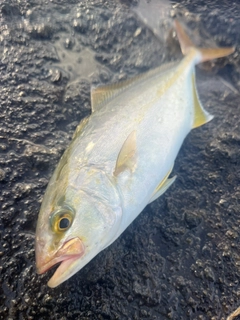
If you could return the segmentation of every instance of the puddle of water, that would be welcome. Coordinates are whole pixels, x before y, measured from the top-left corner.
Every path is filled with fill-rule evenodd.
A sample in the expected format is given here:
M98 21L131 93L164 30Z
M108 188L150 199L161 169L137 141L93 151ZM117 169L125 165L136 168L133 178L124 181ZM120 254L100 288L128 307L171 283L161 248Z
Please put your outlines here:
M69 80L68 84L75 82L83 78L89 79L92 74L94 74L99 66L95 59L95 53L91 49L87 48L81 49L80 46L74 44L73 40L69 40L68 37L65 42L60 38L54 45L56 51L59 58L59 62L53 64L50 66L62 69L66 73L68 74ZM70 42L74 48L69 49L66 47Z
M149 27L160 41L165 42L166 40L172 25L172 16L175 14L172 8L172 4L166 0L151 0L153 1L140 0L138 6L133 9L136 13L139 18Z

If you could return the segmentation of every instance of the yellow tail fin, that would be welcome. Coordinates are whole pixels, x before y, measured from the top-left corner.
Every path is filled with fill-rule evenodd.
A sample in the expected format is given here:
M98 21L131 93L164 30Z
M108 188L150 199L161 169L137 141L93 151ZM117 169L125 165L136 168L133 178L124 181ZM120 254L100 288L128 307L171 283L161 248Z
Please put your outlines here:
M182 26L178 20L175 20L174 23L175 28L178 37L182 52L185 55L187 55L191 48L195 48L201 55L200 63L201 62L202 62L222 57L224 57L234 52L235 48L234 47L218 48L211 49L203 48L196 48L196 47L192 42L186 33Z

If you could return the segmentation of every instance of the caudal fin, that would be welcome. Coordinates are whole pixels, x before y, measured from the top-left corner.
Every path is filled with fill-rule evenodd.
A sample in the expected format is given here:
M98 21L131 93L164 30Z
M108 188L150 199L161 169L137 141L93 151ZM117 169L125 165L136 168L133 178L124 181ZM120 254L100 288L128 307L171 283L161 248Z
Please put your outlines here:
M235 49L234 47L216 48L211 49L203 48L196 48L196 47L186 33L182 26L178 20L175 20L174 23L175 29L177 34L181 49L183 54L186 55L189 53L190 49L196 49L200 54L200 61L198 62L202 62L218 58L227 56L232 53L233 53Z

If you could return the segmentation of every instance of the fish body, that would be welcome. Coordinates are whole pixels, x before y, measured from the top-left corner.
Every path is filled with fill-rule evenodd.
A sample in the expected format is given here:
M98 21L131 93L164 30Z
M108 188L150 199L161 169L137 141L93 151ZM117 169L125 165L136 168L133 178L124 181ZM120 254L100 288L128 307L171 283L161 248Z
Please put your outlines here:
M83 120L77 128L70 145L63 155L49 183L41 208L38 221L36 239L36 257L38 272L43 273L57 263L62 262L47 285L54 287L66 280L88 263L94 256L113 242L128 226L148 204L160 196L174 181L175 177L168 179L178 152L186 136L190 130L211 120L212 116L204 110L199 101L195 81L195 65L199 62L231 53L233 48L213 49L195 49L180 25L177 21L176 26L182 50L185 55L184 59L160 67L147 73L121 83L94 89L92 93L92 112L91 116Z

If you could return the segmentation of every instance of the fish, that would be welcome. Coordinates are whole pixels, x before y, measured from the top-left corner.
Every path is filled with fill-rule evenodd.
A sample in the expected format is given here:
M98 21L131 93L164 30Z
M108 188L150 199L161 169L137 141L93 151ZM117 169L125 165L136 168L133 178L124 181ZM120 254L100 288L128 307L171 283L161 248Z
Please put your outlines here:
M160 197L175 182L176 176L169 177L179 150L185 138L190 131L210 121L214 117L201 105L196 86L195 65L205 61L226 56L234 52L234 47L205 49L194 46L181 23L175 19L174 25L183 55L181 60L168 63L128 80L91 89L91 115L83 119L77 127L70 144L62 156L50 180L42 202L37 224L35 242L36 264L37 271L40 275L59 263L57 270L48 282L49 287L54 288L68 279L81 269L100 252L113 243L149 203Z

